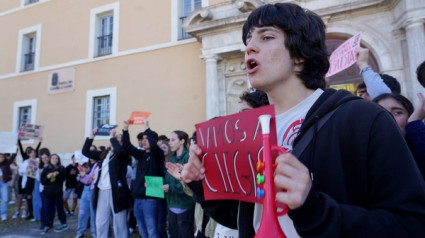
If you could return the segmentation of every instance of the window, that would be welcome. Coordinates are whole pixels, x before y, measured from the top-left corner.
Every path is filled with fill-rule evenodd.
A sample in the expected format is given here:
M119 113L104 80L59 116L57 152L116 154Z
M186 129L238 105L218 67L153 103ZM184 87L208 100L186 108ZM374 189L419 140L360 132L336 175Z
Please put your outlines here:
M34 34L30 34L32 35L28 35L24 36L24 62L23 71L33 70L34 68L35 47L35 45L36 39Z
M113 31L113 16L106 16L101 18L101 30L99 35L97 38L97 50L97 56L107 55L112 53L112 49Z
M108 55L117 53L118 51L119 11L119 3L120 2L104 6L91 10L90 38L89 49L89 57L96 57Z
M36 99L31 99L33 100L19 101L14 103L13 118L13 125L12 131L17 133L22 122L23 123L36 124L37 101ZM28 141L28 143L32 143L34 142Z
M25 4L29 4L34 3L39 1L37 0L25 0Z
M110 97L111 96L107 95L105 96L95 97L93 101L93 121L92 126L93 128L97 127L102 124L109 124L110 116Z
M116 87L108 88L95 90L91 90L87 91L86 106L86 136L88 136L91 130L102 124L110 124L112 125L116 123ZM101 139L105 139L107 137L98 137Z
M19 107L19 113L18 122L18 126L19 126L24 123L30 123L31 119L31 106L26 106L22 107Z
M187 33L186 33L182 27L184 21L189 14L196 9L201 8L202 6L202 1L200 0L181 0L181 10L179 20L179 30L180 28L178 39L184 39L192 37Z
M20 30L19 35L19 44L17 60L17 72L23 72L37 69L38 68L40 52L41 25L36 26Z

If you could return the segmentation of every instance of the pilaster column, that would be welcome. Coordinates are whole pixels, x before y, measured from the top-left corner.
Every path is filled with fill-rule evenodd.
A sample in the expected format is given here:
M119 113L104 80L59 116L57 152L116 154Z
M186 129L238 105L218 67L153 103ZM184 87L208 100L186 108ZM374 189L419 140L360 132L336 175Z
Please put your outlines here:
M219 87L218 80L217 63L220 59L220 57L214 54L210 55L205 55L201 57L205 60L206 68L206 119L208 120L215 117L219 116Z
M425 60L425 38L424 23L424 19L416 19L414 20L408 20L405 26L406 38L408 53L410 77L406 81L410 83L408 88L410 92L408 96L412 101L415 107L418 104L417 93L425 91L419 83L417 79L416 70L420 63Z

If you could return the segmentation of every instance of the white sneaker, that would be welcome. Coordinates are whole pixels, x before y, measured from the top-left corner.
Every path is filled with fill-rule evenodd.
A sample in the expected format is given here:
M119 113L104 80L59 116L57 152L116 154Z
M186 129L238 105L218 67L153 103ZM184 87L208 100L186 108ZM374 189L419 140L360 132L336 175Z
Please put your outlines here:
M21 218L26 218L27 216L27 212L25 209L22 214Z
M17 203L13 200L12 200L7 203L9 204L13 204Z
M14 215L11 217L14 219L18 218L20 214L19 210L18 212L17 210Z

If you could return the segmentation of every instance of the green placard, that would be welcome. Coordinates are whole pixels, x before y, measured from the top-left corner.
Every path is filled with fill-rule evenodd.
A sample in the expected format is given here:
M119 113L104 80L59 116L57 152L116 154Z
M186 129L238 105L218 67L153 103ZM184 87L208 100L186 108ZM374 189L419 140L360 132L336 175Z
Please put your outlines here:
M146 196L156 197L160 198L164 198L163 181L163 177L153 176L145 176L145 183L147 184L146 191Z

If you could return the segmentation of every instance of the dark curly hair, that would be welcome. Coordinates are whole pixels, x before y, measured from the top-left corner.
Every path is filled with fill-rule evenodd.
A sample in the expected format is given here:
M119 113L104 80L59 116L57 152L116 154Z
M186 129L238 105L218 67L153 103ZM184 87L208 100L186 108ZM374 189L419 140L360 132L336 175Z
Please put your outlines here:
M240 98L241 101L245 101L247 104L253 108L257 108L262 106L269 105L269 103L267 95L264 91L258 90L253 91L251 90L246 90L248 91L244 91Z
M288 50L292 59L305 59L303 70L296 73L302 80L305 86L310 89L325 88L326 84L324 79L329 67L329 61L325 42L326 38L325 25L321 18L313 12L291 3L278 3L274 4L266 4L256 9L250 14L243 27L242 38L245 45L249 33L256 27L261 27L270 26L279 28L285 33L285 46Z

